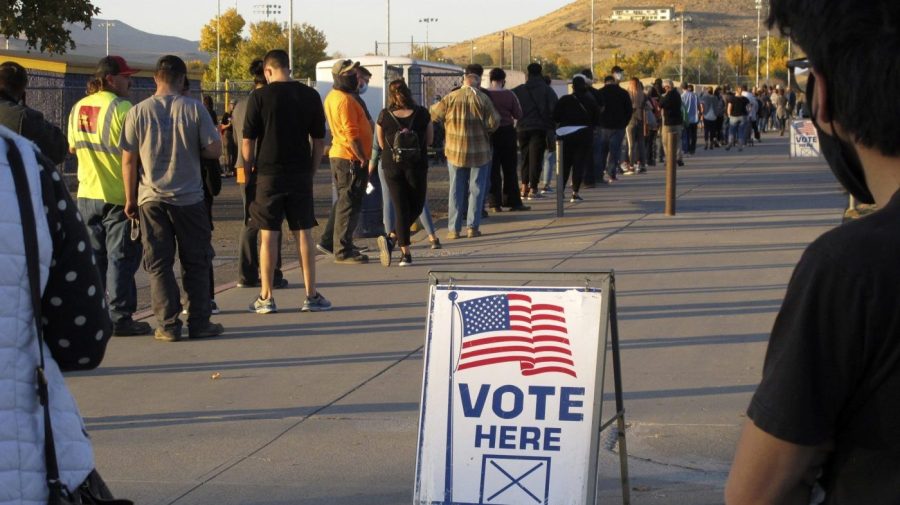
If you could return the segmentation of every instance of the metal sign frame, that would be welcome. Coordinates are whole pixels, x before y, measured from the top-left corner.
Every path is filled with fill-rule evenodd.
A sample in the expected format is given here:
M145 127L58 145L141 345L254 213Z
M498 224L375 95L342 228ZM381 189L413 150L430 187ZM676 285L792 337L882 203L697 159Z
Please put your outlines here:
M561 285L582 286L586 289L597 289L601 292L600 331L598 338L602 344L602 356L598 356L595 395L592 422L588 499L586 505L598 505L599 478L598 463L600 451L600 433L613 424L617 423L617 439L620 463L620 479L623 505L630 505L630 490L628 470L625 417L621 373L621 366L614 271L577 272L573 271L542 272L515 270L473 271L460 271L443 270L428 272L429 286L447 285L451 288L456 285L494 281L508 283L509 287L524 286L534 287L532 283L549 282ZM612 355L615 407L616 413L607 420L602 421L602 407L605 385L607 355L610 350ZM422 457L417 447L417 461ZM422 399L424 404L425 392L423 388ZM429 313L431 302L429 297Z

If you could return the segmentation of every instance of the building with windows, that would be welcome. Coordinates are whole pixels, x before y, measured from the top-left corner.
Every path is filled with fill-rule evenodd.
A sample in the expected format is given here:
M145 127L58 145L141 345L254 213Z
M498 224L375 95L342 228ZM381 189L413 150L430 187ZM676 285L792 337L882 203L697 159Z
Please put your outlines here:
M638 22L649 21L653 22L660 21L670 21L676 18L672 7L617 7L612 10L611 21L631 21Z

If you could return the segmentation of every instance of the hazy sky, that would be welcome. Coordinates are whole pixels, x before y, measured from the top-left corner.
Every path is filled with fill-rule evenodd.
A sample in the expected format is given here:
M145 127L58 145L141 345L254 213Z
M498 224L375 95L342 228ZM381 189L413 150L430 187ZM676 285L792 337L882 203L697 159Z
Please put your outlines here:
M407 54L410 36L414 36L417 43L425 41L427 25L418 21L423 18L437 18L438 22L429 23L429 38L430 43L462 41L505 28L533 19L567 4L573 0L391 0L391 40L405 45L392 44L392 54ZM329 43L328 52L340 51L348 56L357 56L374 50L375 41L383 42L387 40L386 28L387 0L294 0L294 21L310 23L324 32ZM152 33L172 35L198 41L201 27L216 15L217 0L93 0L93 4L101 9L100 18L121 20L136 28ZM279 4L283 7L280 20L287 21L290 0L221 0L222 11L235 6L248 23L262 20L264 16L255 14L254 6L266 4Z

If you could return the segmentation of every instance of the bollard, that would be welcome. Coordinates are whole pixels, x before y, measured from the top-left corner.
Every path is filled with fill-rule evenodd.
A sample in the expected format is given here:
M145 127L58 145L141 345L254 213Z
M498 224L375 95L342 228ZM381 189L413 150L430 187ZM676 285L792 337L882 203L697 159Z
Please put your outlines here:
M563 217L564 213L564 197L566 181L564 181L562 164L563 162L563 142L562 138L557 137L555 149L556 149L556 181L557 189L556 193L557 213L557 217Z
M671 129L667 127L664 141L667 149L666 156L666 181L665 216L674 216L676 213L675 196L676 192L676 164L679 138Z

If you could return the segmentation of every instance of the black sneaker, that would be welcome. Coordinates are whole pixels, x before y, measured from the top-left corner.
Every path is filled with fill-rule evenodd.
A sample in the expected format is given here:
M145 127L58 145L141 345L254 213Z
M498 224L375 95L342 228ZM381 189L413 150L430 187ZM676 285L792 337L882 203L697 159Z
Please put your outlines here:
M406 254L404 255L403 255L398 265L402 267L412 265L412 261L411 254Z
M129 318L121 320L114 324L113 331L113 336L121 337L147 335L152 332L152 327L148 323L141 321L135 321Z
M282 289L287 288L289 284L288 280L284 278L279 278L281 279L275 279L273 282L272 288L275 289Z
M194 339L208 338L217 336L221 334L225 331L223 325L207 321L206 323L199 326L200 327L189 326L189 338Z
M260 281L256 280L257 281L238 281L236 285L237 288L246 288L259 287L260 285Z
M332 249L325 246L320 243L316 243L316 249L320 252L326 255L330 256L334 255Z
M344 257L339 257L335 256L335 260L334 260L336 264L363 264L368 263L368 256L364 254L357 254L352 256Z

